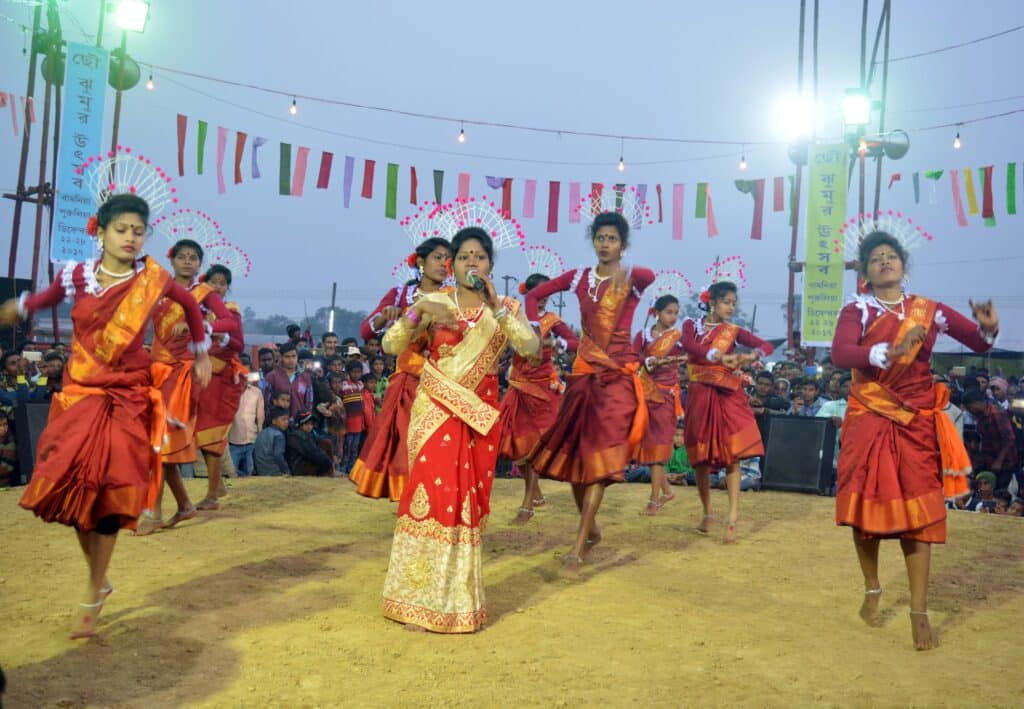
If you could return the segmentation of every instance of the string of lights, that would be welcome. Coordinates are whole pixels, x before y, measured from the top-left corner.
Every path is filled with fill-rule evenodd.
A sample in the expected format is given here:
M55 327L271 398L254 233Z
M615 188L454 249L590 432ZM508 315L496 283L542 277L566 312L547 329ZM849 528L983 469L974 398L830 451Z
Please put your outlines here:
M980 43L1009 34L1016 32L1024 28L1024 25L1018 25L995 33L971 40L938 48L900 57L892 58L888 60L890 64L903 61L929 56ZM875 60L875 64L881 64L881 61Z

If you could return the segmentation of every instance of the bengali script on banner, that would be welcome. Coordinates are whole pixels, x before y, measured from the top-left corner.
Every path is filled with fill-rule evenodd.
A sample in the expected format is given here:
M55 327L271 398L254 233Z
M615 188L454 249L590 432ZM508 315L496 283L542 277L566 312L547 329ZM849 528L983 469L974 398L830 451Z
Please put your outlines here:
M845 220L847 185L847 165L848 147L843 144L810 145L808 158L809 166L808 207L806 226L806 253L803 282L801 329L801 344L805 346L830 346L834 332L839 311L843 303L843 279L844 271L843 254L834 252L834 243Z
M108 54L105 50L91 46L69 42L67 52L64 103L57 168L55 208L51 239L50 258L52 262L80 261L93 256L92 238L85 232L86 221L97 211L92 194L82 174L76 172L87 158L101 154L103 117L108 65Z

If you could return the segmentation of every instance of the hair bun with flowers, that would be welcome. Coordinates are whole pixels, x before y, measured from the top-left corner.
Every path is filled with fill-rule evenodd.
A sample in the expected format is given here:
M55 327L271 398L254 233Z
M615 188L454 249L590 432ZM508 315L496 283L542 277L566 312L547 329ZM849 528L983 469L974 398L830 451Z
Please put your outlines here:
M166 256L169 260L174 258L174 248L173 246L168 249Z
M98 233L99 224L98 220L98 216L94 214L95 215L90 216L86 223L85 230L88 235L92 237L96 237Z
M518 284L518 292L522 295L526 295L528 291L525 281Z
M409 254L406 260L406 264L411 268L417 268L418 260L418 254L414 251Z

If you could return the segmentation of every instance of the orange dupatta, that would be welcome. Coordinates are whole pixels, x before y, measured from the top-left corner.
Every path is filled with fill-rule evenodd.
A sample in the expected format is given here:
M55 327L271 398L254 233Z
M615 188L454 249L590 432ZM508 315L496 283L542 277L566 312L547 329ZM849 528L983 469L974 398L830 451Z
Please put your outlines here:
M734 371L718 363L706 364L688 363L688 369L690 381L705 384L732 391L738 390L743 385L743 379ZM716 326L711 349L717 350L723 355L731 351L740 330L739 326L729 323L722 323Z
M596 365L631 377L634 387L637 403L628 438L628 444L631 450L635 450L642 443L648 420L648 412L643 385L639 374L640 362L630 362L621 366L609 356L606 350L609 345L621 312L632 285L628 281L617 287L613 282L601 297L594 320L589 329L584 323L583 330L573 368L572 375L597 374Z
M669 394L673 400L676 418L682 417L684 413L681 403L681 394L679 384L669 386L657 383L646 369L642 368L639 373L644 388L645 398L653 403L664 403L662 392ZM679 329L673 328L662 333L649 347L648 351L652 357L659 358L667 356L683 334Z
M924 340L880 372L877 381L854 369L847 413L857 415L868 410L905 427L916 415L929 416L935 421L943 478L944 497L963 495L968 489L966 476L971 470L970 459L953 423L944 413L951 396L946 386L935 386L935 402L933 408L921 409L905 404L890 387L905 373L916 359ZM912 327L920 325L927 331L934 321L937 304L916 295L908 306L906 317L900 324L892 340L893 344L901 342ZM883 319L879 318L868 328L862 345L871 345L889 341L878 326Z

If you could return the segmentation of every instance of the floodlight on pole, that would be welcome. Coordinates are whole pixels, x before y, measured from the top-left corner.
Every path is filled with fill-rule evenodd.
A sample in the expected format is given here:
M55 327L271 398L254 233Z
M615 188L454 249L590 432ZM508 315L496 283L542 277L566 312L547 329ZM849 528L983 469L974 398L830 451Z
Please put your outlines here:
M121 29L140 33L145 31L149 16L150 2L147 0L120 0L115 9L115 22Z
M847 89L841 103L844 122L846 126L858 127L869 125L872 105L871 98L865 90L859 88Z
M809 97L798 95L793 95L779 100L776 113L779 129L786 140L791 142L796 140L809 138L813 135L816 123L815 110L815 104Z

